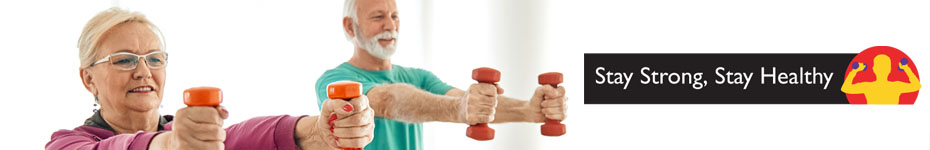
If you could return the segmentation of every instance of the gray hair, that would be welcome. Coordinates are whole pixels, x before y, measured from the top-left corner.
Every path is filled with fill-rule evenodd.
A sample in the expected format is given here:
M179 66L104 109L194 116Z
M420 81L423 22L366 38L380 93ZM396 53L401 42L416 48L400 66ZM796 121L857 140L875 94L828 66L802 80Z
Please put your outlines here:
M357 9L356 0L345 0L344 9L343 13L344 17L348 17L352 19L353 23L353 27L356 33L357 36L358 35L359 29L358 30L359 25L358 24ZM347 31L344 32L345 36L347 40L351 41L353 40L352 38Z
M91 66L97 56L96 52L99 45L99 42L104 33L105 33L113 27L120 24L132 22L145 24L147 26L157 35L163 50L165 49L165 45L164 38L159 29L141 13L124 10L117 7L113 7L108 9L97 14L97 15L87 22L79 38L78 44L79 52L79 56L81 64L80 68L85 68Z

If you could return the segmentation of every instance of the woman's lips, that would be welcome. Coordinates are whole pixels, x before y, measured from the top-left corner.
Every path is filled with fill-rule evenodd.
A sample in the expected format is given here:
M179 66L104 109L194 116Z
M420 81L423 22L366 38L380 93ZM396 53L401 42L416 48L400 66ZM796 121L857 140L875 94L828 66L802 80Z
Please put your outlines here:
M129 90L128 92L131 93L149 93L154 91L154 88L151 86L140 86Z

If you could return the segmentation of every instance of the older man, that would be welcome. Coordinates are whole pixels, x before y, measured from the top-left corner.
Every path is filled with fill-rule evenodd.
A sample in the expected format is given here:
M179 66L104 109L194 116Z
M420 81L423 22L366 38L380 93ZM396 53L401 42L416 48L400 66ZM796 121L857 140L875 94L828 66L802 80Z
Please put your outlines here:
M327 100L326 84L343 80L363 82L363 92L368 96L371 108L375 110L375 130L373 140L365 149L422 149L422 122L435 121L464 123L472 124L489 122L493 123L512 122L542 122L546 119L563 120L565 116L564 87L539 86L529 101L499 96L503 91L500 87L490 84L472 84L467 92L447 85L430 72L422 69L405 67L392 64L390 57L395 51L400 20L395 0L347 0L345 4L343 26L347 38L354 43L354 54L348 61L326 72L317 80L316 88L320 106Z

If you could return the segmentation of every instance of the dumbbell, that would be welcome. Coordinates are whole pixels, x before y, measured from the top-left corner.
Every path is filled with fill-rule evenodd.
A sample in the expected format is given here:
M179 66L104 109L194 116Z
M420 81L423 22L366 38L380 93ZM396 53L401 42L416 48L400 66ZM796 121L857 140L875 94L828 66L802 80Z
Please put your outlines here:
M904 58L903 57L900 61L900 64L903 65L907 65L908 63L908 59ZM899 71L905 71L899 66L897 67Z
M184 102L187 106L218 106L222 101L223 97L222 92L219 88L211 87L195 87L184 90L183 96Z
M483 141L492 140L495 134L495 130L489 127L487 123L477 123L477 124L469 126L466 131L466 136L479 141ZM496 84L496 82L500 81L500 73L498 70L486 67L483 67L472 70L472 78L480 83L492 84Z
M854 70L859 68L860 64L859 62L853 62L852 67ZM863 63L862 62L863 71L867 70L867 65Z
M545 136L560 136L566 134L566 125L561 123L560 124L561 120L555 120L546 118L544 123L541 127L541 134ZM557 89L559 84L563 82L563 77L562 73L556 72L549 72L547 73L543 73L538 76L538 83L541 85L549 85Z
M331 100L340 99L347 101L349 101L354 98L362 96L362 89L361 91L362 84L358 82L352 81L339 81L331 83L327 86L327 95ZM337 116L334 112L329 118L329 125L331 126L330 131L333 132L334 130L334 122L337 118ZM354 108L348 105L346 105L342 108L346 111L352 111ZM342 150L362 150L362 148L347 148L341 147ZM320 115L325 115L324 113Z

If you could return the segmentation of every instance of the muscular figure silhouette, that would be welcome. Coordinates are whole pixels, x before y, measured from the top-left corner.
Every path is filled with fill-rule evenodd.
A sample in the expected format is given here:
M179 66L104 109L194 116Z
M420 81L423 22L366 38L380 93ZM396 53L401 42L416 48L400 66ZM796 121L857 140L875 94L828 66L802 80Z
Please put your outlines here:
M899 81L887 81L891 70L891 60L887 55L879 54L873 60L874 66L870 66L875 74L876 80L871 82L862 82L853 84L852 82L858 72L870 68L863 63L857 61L852 65L853 71L848 74L841 88L841 91L847 94L865 94L867 104L899 104L899 98L902 93L908 93L918 91L921 86L919 80L909 67L907 58L903 58L897 64L897 70L905 72L908 78L910 83L907 83Z

